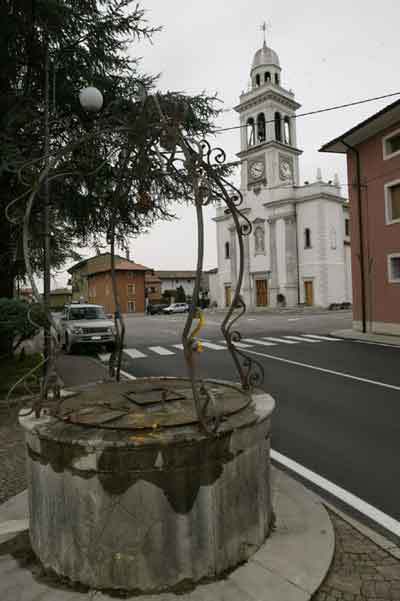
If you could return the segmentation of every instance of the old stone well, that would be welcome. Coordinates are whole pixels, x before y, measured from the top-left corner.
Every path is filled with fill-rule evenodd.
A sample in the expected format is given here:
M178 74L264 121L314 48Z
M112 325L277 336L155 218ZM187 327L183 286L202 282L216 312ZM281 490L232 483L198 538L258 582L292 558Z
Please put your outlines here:
M20 420L26 434L31 543L35 553L45 567L70 580L98 589L120 589L141 592L161 592L221 577L247 559L262 545L268 535L272 519L269 468L270 430L274 401L268 394L256 389L249 396L239 385L208 379L206 383L216 400L223 419L215 435L204 434L199 427L189 380L182 378L143 378L127 382L99 384L64 399L55 415L21 412Z

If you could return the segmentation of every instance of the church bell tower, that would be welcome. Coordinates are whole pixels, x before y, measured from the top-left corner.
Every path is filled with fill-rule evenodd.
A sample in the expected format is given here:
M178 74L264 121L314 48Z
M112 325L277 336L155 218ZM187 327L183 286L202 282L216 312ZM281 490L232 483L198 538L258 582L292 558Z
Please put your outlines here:
M237 156L242 160L241 179L242 190L258 194L264 188L272 189L287 185L299 185L299 171L298 158L302 151L297 148L295 112L301 106L295 100L293 92L284 88L282 84L282 71L277 53L266 44L264 23L264 39L262 47L255 53L251 68L249 89L241 94L239 105L234 108L240 114L241 136L241 149Z

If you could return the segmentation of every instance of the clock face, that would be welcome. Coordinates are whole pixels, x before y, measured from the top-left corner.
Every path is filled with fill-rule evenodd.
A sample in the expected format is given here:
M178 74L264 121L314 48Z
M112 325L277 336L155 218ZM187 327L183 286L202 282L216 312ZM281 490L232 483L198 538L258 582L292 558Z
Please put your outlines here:
M280 175L281 179L285 180L293 178L292 177L292 166L290 162L284 159L280 161Z
M255 180L260 178L263 176L265 168L264 165L263 161L254 161L250 166L249 171L251 178Z

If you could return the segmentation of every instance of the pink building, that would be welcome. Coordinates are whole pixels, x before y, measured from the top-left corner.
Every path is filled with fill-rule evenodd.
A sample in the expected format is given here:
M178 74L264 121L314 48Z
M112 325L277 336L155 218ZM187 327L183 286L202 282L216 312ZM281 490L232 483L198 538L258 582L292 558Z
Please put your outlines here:
M400 335L400 100L391 104L322 147L321 151L347 154L347 161L350 205L353 299L353 327L357 330L378 333Z

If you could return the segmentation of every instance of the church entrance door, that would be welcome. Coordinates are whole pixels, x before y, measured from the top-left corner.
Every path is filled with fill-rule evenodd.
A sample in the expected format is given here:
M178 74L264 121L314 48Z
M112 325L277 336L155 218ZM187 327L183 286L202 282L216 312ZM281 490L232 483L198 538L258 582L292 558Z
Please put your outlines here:
M304 281L305 302L306 305L312 306L313 304L313 281L311 280L307 280L309 281Z
M225 286L225 306L228 307L231 305L231 286L227 285L229 286Z
M256 284L256 305L259 306L266 306L268 303L268 295L267 280L263 279L257 280L259 279L255 280Z

